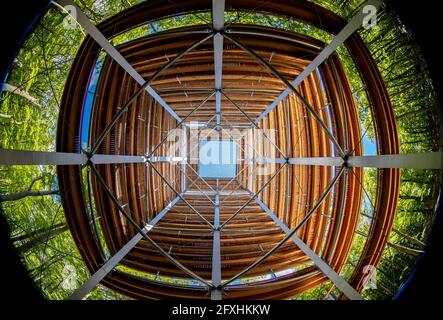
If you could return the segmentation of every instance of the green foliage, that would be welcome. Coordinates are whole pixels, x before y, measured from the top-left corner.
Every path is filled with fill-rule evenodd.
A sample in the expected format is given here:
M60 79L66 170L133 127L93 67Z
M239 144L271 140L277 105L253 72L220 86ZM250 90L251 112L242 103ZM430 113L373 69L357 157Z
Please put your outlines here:
M31 276L47 298L54 299L65 299L71 290L66 280L66 273L70 270L75 270L78 275L78 281L85 279L88 275L69 232L64 232L52 238L47 232L54 229L56 225L65 225L66 223L59 197L55 195L42 197L28 197L17 201L1 203L11 229L11 238L22 239L14 242L18 247L38 238L38 234L32 234L37 230L48 230L43 233L43 241L36 242L29 251L23 252L22 258ZM1 175L2 177L1 194L9 194L20 191L28 187L37 176L46 176L34 184L33 188L37 190L53 189L57 184L55 177L55 167L50 166L40 167L35 166L23 167L2 167Z
M151 21L143 25L134 28L112 38L111 43L116 46L134 40L153 34L164 31L178 28L186 26L191 26L196 25L207 24L210 19L210 13L205 13L197 14L193 13L191 14L185 14L173 17L163 19L156 21Z
M233 24L250 24L263 26L292 31L294 32L303 34L317 39L327 43L331 41L332 37L331 35L324 31L308 24L301 22L290 17L286 17L276 16L268 14L256 12L251 12L231 11L225 13L225 20L228 27Z
M325 281L320 285L312 289L302 293L291 299L294 300L323 300L328 297L328 293L332 286L332 283L329 281Z
M2 91L0 98L0 148L23 150L44 150L53 151L55 147L56 126L59 116L59 105L71 64L85 36L81 29L67 29L61 24L66 15L52 7L29 36L18 54L7 80L8 84L19 89L15 92ZM397 121L401 152L410 153L440 150L440 135L437 111L438 102L425 62L412 36L391 9L387 7L379 12L377 29L360 31L361 36L373 56L385 82L392 102ZM36 244L22 256L23 262L34 280L48 299L64 299L90 276L69 232L64 232ZM414 240L425 242L431 228L434 217L433 207L438 194L441 173L430 170L401 170L402 185L393 228L399 232L390 232L389 243L417 250L423 249ZM66 224L60 197L54 195L42 197L27 197L18 201L1 203L12 231L11 237L23 237L14 244L18 247L36 238L32 231L45 229L50 230L57 225ZM407 278L415 263L415 257L392 247L387 247L378 266L378 290L365 290L365 297L371 299L390 299ZM44 176L33 185L34 190L53 190L58 189L55 166L11 166L0 168L0 194L12 194L25 190L37 177ZM290 18L259 13L230 11L224 14L228 25L237 23L261 25L301 33L329 43L333 36L322 30ZM189 25L210 24L211 16L210 12L199 12L148 22L113 38L111 42L117 45L163 31ZM357 103L362 129L372 141L376 137L370 106L359 74L346 48L342 45L337 53L345 69ZM141 1L135 0L75 0L77 4L95 24ZM369 168L365 173L363 184L367 195L364 199L358 230L366 234L370 231L371 221L377 196L377 186L379 171ZM314 0L319 4L348 19L364 1L360 0ZM364 236L356 234L348 261L344 268L343 275L347 280L352 275L366 241ZM331 288L331 282L325 282L321 286L297 296L295 299L323 299ZM102 286L98 286L86 299L127 299L122 296ZM118 269L132 275L154 279L155 275L144 274L120 265ZM99 223L95 223L99 241L106 257L108 253ZM189 284L184 280L158 276L157 280L179 284ZM83 182L87 186L87 174L83 171ZM34 99L30 99L18 94L19 90ZM95 219L93 198L91 219Z
M129 8L134 5L144 1L136 0L98 0L75 0L74 2L86 15L94 24L98 24L103 21L124 10Z
M120 294L113 290L111 290L104 286L99 284L95 289L91 291L91 293L86 296L84 300L131 300L131 299L121 294Z
M425 62L413 37L389 6L379 10L377 27L373 30L362 30L360 33L381 73L391 99L396 119L401 153L415 153L441 150L437 97ZM419 250L424 248L418 247L414 240L425 242L431 229L434 218L434 205L436 201L441 180L440 172L429 170L401 170L401 181L400 194L393 229L398 232L390 232L389 243ZM407 279L414 265L416 257L388 246L382 256L377 275L379 289L364 291L365 298L374 299L390 299ZM378 174L375 169L365 170L364 186L367 193L361 213L372 217L376 200ZM355 95L363 130L372 141L376 137L369 103L363 89ZM315 0L314 2L323 6L348 19L365 1L347 1ZM344 46L337 49L353 90L358 90L362 85L359 75ZM366 238L357 234L345 270L345 278L349 277L358 258ZM362 216L358 229L366 234L370 231L371 220Z
M64 28L62 22L65 16L55 9L50 9L31 35L26 40L16 58L15 63L8 77L7 83L28 93L32 97L36 99L37 104L30 101L12 92L3 91L1 97L0 114L13 116L13 121L0 118L0 147L7 149L36 150L55 150L56 121L59 115L59 105L69 70L73 59L83 38L83 34L78 30L72 30Z
M388 7L381 11L379 15L377 27L375 31L366 30L361 33L381 73L388 90L396 116L401 150L402 153L412 153L432 151L438 151L440 147L440 135L438 111L438 103L434 88L428 72L426 64L413 37L392 10Z

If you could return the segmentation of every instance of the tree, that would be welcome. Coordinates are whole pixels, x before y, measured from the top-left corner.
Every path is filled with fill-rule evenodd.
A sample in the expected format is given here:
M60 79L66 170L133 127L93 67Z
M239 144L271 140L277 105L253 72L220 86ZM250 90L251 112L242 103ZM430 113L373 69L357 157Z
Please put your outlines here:
M0 195L0 202L13 201L17 201L27 197L34 197L41 196L54 195L58 195L60 191L56 190L48 190L36 191L32 190L34 185L39 181L45 178L46 177L42 175L34 179L29 186L27 190L20 192L14 193L12 194Z
M62 226L48 230L47 231L47 232L42 234L35 238L33 238L27 242L23 244L18 247L19 252L23 254L27 252L33 248L35 246L45 242L46 241L68 230L68 226L66 225L62 225Z
M59 106L70 67L84 38L83 33L79 29L67 30L61 24L66 15L51 7L35 29L26 40L7 79L8 87L1 93L0 108L0 148L22 150L54 150L54 145ZM90 277L66 226L66 222L58 196L55 166L0 167L0 204L5 211L16 246L24 253L23 262L48 299L64 299L71 293L61 285L65 265L74 266L80 283ZM387 6L379 11L378 26L375 30L361 30L360 34L374 58L389 92L397 122L401 153L436 151L440 149L439 117L436 111L438 102L425 62L413 38L392 10ZM441 173L430 170L401 170L401 197L387 248L383 253L379 266L380 290L364 292L366 297L380 299L389 299L406 279L418 255L424 248L434 217L434 204L438 194ZM333 37L324 31L283 16L274 16L264 13L227 11L226 18L229 23L254 24L283 29L311 36L328 43ZM202 24L211 19L210 12L201 12L197 14L185 14L146 23L111 39L114 45L118 45L150 34L183 26ZM370 105L360 76L344 45L337 52L345 69L355 96L362 126L370 140L376 141L376 131L374 127ZM97 24L139 1L102 0L78 0L79 6L92 21ZM365 1L361 0L332 1L328 0L312 0L345 18L351 17ZM366 238L357 234L345 270L346 278L351 275L360 257ZM363 185L371 201L376 202L379 170L365 170ZM306 299L322 299L331 287L331 283L326 283L298 297ZM94 299L117 296L100 286L88 298ZM373 208L369 206L362 210L370 219ZM371 221L359 230L366 233ZM136 271L123 270L128 273Z

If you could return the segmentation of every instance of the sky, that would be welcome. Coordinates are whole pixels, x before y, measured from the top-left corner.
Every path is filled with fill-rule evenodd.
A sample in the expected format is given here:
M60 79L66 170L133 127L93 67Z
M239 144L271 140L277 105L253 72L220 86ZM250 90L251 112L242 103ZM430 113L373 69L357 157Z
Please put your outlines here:
M89 122L90 122L92 106L97 84L102 66L102 62L98 62L95 66L91 77L87 94L84 105L84 108L82 117L81 139L81 143L82 147L88 146L89 132Z
M363 140L364 148L364 155L377 155L377 150L375 142L371 140L366 136L365 136Z
M224 179L236 177L237 171L237 143L233 141L212 141L204 140L199 142L199 175L203 178L220 178Z

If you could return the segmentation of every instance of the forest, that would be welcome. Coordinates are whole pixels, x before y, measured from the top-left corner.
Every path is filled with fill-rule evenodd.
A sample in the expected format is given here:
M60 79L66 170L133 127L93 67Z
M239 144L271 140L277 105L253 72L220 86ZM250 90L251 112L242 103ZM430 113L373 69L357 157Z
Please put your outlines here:
M66 29L62 24L67 15L52 5L43 18L28 36L14 62L0 96L0 149L54 151L59 106L71 64L85 36L82 28ZM55 166L1 166L0 171L0 203L10 227L10 235L32 279L47 299L64 299L90 277L67 227L61 203ZM390 7L385 6L378 14L377 28L373 30L360 29L359 33L373 56L389 92L396 116L401 153L440 151L440 129L437 97L424 60L413 36ZM377 271L377 288L363 291L364 298L378 300L392 299L407 279L417 259L426 248L426 240L431 230L435 216L434 206L439 193L441 178L440 170L401 170L401 189L394 226ZM350 277L360 257L372 220L380 170L366 168L362 184L365 192L359 225L343 276ZM328 43L334 36L301 22L288 18L259 13L229 11L225 15L227 23L258 24L305 34ZM364 137L376 145L376 138L371 111L362 81L345 47L341 46L337 52L346 69L359 110ZM212 17L208 12L184 15L147 23L112 39L112 43L116 45L165 30L190 25L208 23ZM134 0L76 0L77 4L95 24L104 20L138 2ZM314 0L319 4L348 19L360 8L364 0ZM293 299L338 299L341 293L327 281L321 286L297 296ZM86 299L129 299L100 285ZM86 167L82 176L85 186L89 181ZM99 229L100 225L95 218L91 223ZM125 271L137 275L135 271L120 267ZM91 217L97 216L94 212L90 212ZM88 208L94 210L93 202ZM166 278L162 281L177 281Z

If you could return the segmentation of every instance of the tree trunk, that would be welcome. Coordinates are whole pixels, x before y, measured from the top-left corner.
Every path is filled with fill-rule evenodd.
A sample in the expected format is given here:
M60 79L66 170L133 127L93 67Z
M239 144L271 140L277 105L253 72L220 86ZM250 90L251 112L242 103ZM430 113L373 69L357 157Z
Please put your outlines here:
M426 179L414 179L408 178L406 179L402 179L402 182L407 183L426 184L430 184L434 181L424 180Z
M391 247L400 252L413 256L417 257L421 255L424 251L420 250L413 249L399 245L388 242L387 245Z
M405 117L412 115L416 115L418 113L424 113L432 111L435 111L435 108L431 107L433 108L428 108L417 110L410 111L402 114L396 117L397 119L398 120L399 120Z
M416 257L421 255L424 251L420 250L413 249L405 247L400 245L394 244L390 242L387 242L387 246L391 247L400 252ZM356 233L367 238L369 236L365 233L357 230Z
M406 234L394 228L393 227L393 232L397 233L397 234L413 243L421 248L423 248L425 247L425 243L422 242L417 239Z
M23 254L25 253L34 247L34 246L44 242L48 239L48 240L58 235L63 233L68 230L68 226L64 224L64 226L52 230L48 232L43 234L36 238L18 247L19 252Z
M47 191L26 191L8 195L0 195L0 202L13 201L19 200L28 197L44 196L51 195L55 195L59 193L59 191L57 190L51 190Z
M24 98L34 104L38 106L40 106L38 99L35 98L25 91L12 85L7 83L3 83L1 89L4 91L12 93L20 96Z
M19 235L14 237L10 237L13 242L22 241L28 240L41 235L41 234L49 232L51 230L63 227L64 225L65 227L65 223L60 223L55 225L51 228L46 227L42 228L29 232L25 234Z

